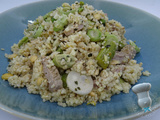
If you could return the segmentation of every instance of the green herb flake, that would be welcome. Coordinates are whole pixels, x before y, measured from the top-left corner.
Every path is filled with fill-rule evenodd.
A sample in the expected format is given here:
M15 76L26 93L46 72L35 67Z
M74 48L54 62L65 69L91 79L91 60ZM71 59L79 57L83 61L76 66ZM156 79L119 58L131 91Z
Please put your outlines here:
M83 6L84 4L84 2L82 1L80 1L80 5Z
M77 91L77 88L75 88L75 91Z
M75 84L78 85L78 81L75 81Z
M24 37L19 41L18 45L19 47L22 46L22 45L27 43L28 41L29 43L28 37L24 36L26 37Z
M76 88L79 90L81 90L81 88L79 87Z
M78 9L78 13L80 13L85 9L83 7L79 7Z

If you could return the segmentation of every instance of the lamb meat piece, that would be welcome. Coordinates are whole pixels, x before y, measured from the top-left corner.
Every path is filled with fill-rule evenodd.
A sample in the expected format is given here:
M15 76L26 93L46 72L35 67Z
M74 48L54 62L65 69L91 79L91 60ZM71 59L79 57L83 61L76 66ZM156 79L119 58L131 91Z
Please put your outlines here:
M85 25L82 24L78 25L77 31L79 31L83 29L85 27L83 26Z
M135 57L136 53L136 51L134 47L130 45L126 45L120 52L116 52L111 62L109 63L112 64L124 64L129 62L129 60L133 59Z
M45 75L45 76L48 80L49 86L49 91L51 91L52 92L62 88L63 86L63 85L60 74L59 73L59 72L55 66L54 66L50 68L47 66L48 64L47 58L45 57L43 58L42 59L43 71Z

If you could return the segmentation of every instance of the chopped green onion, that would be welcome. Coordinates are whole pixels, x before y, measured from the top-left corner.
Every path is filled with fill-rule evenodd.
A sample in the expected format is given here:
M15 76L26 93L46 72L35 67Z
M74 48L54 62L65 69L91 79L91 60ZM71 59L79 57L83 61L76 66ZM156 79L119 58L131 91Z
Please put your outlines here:
M49 18L50 14L54 11L50 11L50 12L43 16L44 21L48 16Z
M97 42L101 40L101 31L97 29L92 29L88 30L87 35L91 38L89 39L93 42Z
M55 66L61 68L65 70L66 69L70 68L75 64L76 60L77 59L73 56L68 54L60 54L56 55L53 59L53 62Z
M48 22L52 21L52 24L56 19L52 17L48 17L46 20L46 22Z
M117 44L118 47L119 42L117 36L113 35L114 34L109 34L107 31L105 34L105 38L103 43L103 47L104 46L110 45L110 42L113 41Z
M79 7L78 9L78 13L80 13L85 9L83 7Z
M52 23L57 19L52 18L52 20L51 18Z
M63 51L59 46L56 51L60 53L61 55L63 52Z
M84 9L83 4L84 6L84 2L82 1L79 2L80 6L78 9L78 13L81 13Z
M79 2L82 7L84 4L84 3L85 2L81 1Z
M69 15L71 13L75 14L74 13L77 11L75 10L71 10L69 11L64 13L65 15Z
M63 9L60 7L59 7L56 9L59 15L63 15L64 13Z
M104 19L100 19L100 21L103 25L104 27L106 23L106 20Z
M51 17L47 17L45 21L47 22L51 21Z
M123 41L119 41L118 51L119 50L120 50L126 45Z
M125 83L124 79L120 78L120 84Z
M65 7L64 6L63 11L67 12L66 11L71 9L71 7Z

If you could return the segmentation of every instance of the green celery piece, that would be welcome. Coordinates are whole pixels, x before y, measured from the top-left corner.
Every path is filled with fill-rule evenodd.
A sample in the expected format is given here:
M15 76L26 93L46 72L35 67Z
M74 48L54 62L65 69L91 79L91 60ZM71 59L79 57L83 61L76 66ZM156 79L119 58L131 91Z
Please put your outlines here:
M34 36L34 38L36 38L40 36L43 31L43 29L44 29L42 25L40 25Z
M63 15L64 13L63 9L60 7L59 7L55 10L57 10L59 15Z
M124 79L120 78L120 83L122 83L120 84L125 83Z
M88 20L88 25L93 26L94 26L95 23L92 21Z
M101 31L97 29L91 29L87 31L87 35L89 36L91 41L93 42L97 42L101 40Z
M63 51L59 46L56 51L61 53L62 55Z
M46 23L47 22L51 21L51 17L47 17L46 19Z
M64 29L64 25L65 27L68 23L67 16L63 14L60 18L56 19L58 20L54 22L54 26L53 30L56 32L58 32Z
M69 15L70 13L74 13L73 14L77 11L75 10L71 10L67 12L64 12L65 15Z
M19 41L18 46L19 48L21 46L29 41L28 39L29 38L25 36Z
M53 11L50 11L50 12L43 16L43 20L44 19L48 18Z
M105 38L103 44L103 46L105 46L109 45L111 41L114 41L118 46L119 42L117 36L113 35L114 34L109 34L107 31L105 34Z
M46 19L46 22L48 22L52 21L52 23L57 19L49 17Z
M66 73L62 75L61 78L61 79L63 83L63 87L66 88L67 87L67 83L66 82L68 74L67 75Z
M134 47L136 51L136 53L139 53L140 52L140 48L131 40L129 40L130 45Z

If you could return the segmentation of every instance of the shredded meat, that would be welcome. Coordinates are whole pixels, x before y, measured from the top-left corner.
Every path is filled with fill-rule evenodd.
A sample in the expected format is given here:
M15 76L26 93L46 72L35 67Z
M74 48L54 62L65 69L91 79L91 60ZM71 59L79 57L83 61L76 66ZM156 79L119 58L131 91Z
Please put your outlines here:
M117 65L112 69L110 70L113 72L118 72L116 73L123 72L124 71L124 67L126 66L123 65Z
M134 49L135 48L130 45L126 45L120 52L116 52L114 57L113 58L111 62L111 64L124 64L129 62L129 60L134 58L136 54L136 50Z
M63 87L63 83L62 82L61 77L56 67L54 66L50 68L46 66L48 65L47 58L45 57L43 58L42 59L43 71L45 75L45 76L48 80L49 86L49 91L51 91L52 92L57 90Z
M74 29L70 29L69 31L64 31L64 33L67 37L68 36L74 33Z
M83 24L79 24L81 25L78 25L77 31L79 31L83 29L84 25Z
M75 24L71 29L67 31L65 28L64 33L66 36L72 35L76 30L79 31L83 29L84 25L82 24L80 24L80 26L79 24L77 28ZM70 27L70 26L69 25L69 27Z

